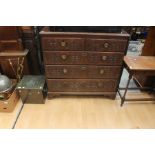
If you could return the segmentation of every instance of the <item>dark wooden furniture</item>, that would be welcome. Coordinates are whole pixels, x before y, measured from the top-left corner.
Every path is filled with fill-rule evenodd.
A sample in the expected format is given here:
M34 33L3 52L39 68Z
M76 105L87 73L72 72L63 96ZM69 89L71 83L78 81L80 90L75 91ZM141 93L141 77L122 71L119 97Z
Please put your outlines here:
M25 49L29 49L28 59L29 71L31 75L39 75L41 72L41 68L39 62L39 57L38 59L39 52L40 52L38 48L39 44L36 32L35 33L35 29L34 26L23 26L21 27L22 31L22 37L23 45Z
M134 76L138 74L142 76L144 75L149 76L155 76L155 57L153 56L135 56L137 57L129 56L125 56L124 59L124 66L128 72L129 74L129 78L127 83L126 88L119 88L118 92L121 98L121 106L123 105L125 101L155 101L155 98L149 98L131 99L126 99L126 95L129 85L131 79L135 77ZM149 90L154 91L154 87L153 86L151 87L142 87L130 88L130 90L132 89ZM123 96L120 91L120 90L125 89Z
M24 68L23 67L22 76L24 72L24 74L29 74L27 59L26 57L28 53L28 50L23 50L25 51L7 52L9 51L5 52L0 52L0 65L1 73L6 75L10 78L16 79L17 68L20 67L17 65L22 63ZM12 63L12 67L10 63L10 61ZM23 63L21 62L24 61Z
M148 35L145 42L144 46L142 50L142 56L155 56L155 43L154 45L155 39L155 27L150 27Z
M10 62L12 63L14 68L17 68L18 58L24 57L24 69L23 74L28 74L29 72L29 68L33 68L31 67L29 67L28 64L29 60L27 58L27 53L29 52L25 52L28 50L24 50L22 39L23 34L22 29L20 26L0 26L0 72L1 72L6 75L10 77L8 78L16 78L15 73L18 71L13 71L12 67L10 66Z
M85 95L102 95L106 97L115 98L117 91L122 71L122 67L123 57L126 53L127 48L128 44L129 35L125 32L111 33L100 33L90 32L89 28L89 34L85 28L85 32L81 32L82 26L78 32L74 32L76 27L71 28L72 32L60 32L53 31L58 28L51 28L45 27L40 33L45 68L46 78L48 89L48 97L50 98L56 95L66 94Z
M26 71L26 73L24 69L24 74L27 74L27 70L31 75L37 75L41 74L41 68L40 63L41 65L41 61L39 58L40 51L38 47L39 47L38 33L36 33L36 29L40 29L38 27L30 26L0 26L0 53L5 53L10 52L14 53L23 52L25 48L29 50L29 52L26 58L28 60L26 60L28 64L24 67L27 67ZM6 72L7 74L10 70L7 65L3 63L3 70L8 71ZM9 77L13 77L15 75L11 74L10 74L11 76ZM5 72L4 73L5 75Z
M23 49L22 41L21 36L22 35L21 32L21 28L16 26L0 26L0 52L11 51L9 52L18 51L22 51Z

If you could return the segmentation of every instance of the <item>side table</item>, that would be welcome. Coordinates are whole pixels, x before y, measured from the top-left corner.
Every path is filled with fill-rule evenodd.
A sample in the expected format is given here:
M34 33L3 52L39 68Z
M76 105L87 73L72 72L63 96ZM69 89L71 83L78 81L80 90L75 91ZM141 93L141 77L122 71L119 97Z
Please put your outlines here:
M155 89L155 88L147 87L141 87L129 88L129 84L131 79L134 78L134 75L138 74L142 76L154 76L155 74L155 56L125 56L124 59L124 68L128 71L129 75L126 87L124 88L119 88L118 91L119 95L121 99L121 105L122 107L125 101L155 101L155 98L142 98L138 99L134 98L130 99L127 99L126 96L128 89L133 90L131 89L136 90L134 89L147 90L154 91ZM125 90L123 96L120 91L120 90Z

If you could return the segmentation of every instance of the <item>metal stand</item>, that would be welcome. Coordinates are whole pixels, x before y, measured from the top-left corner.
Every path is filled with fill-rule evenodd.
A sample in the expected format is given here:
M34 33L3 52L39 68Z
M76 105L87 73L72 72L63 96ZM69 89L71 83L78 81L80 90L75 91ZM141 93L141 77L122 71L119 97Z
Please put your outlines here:
M136 90L137 89L142 90L146 90L155 91L155 88L144 87L140 88L136 87L138 88L135 87L131 88L129 88L130 81L132 78L133 74L129 72L129 76L126 87L124 88L120 88L118 89L118 93L121 99L121 105L120 106L122 107L125 101L155 101L155 98L147 98L133 99L134 98L130 99L126 99L127 90L130 90L128 89L132 90ZM123 96L122 95L120 91L121 90L125 90Z
M129 74L129 76L127 84L125 90L123 97L118 89L121 99L121 105L122 107L124 103L126 99L126 97L125 99L126 95L130 82L131 78L132 80L132 75Z

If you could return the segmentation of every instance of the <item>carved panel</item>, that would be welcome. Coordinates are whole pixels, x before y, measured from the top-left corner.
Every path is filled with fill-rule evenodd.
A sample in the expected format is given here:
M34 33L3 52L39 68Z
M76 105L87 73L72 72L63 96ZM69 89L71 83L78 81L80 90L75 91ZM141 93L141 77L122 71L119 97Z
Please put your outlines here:
M102 80L96 79L86 79L88 80L80 79L76 80L70 79L67 80L63 79L48 79L47 81L48 85L48 89L49 91L60 92L66 91L70 92L74 91L75 92L84 91L82 92L88 91L92 92L97 91L115 91L117 83L117 80L111 79L111 80L109 79L105 80L107 79Z
M123 40L109 39L87 39L86 42L86 50L91 51L100 51L105 52L103 51L108 52L108 51L115 52L124 52L126 48L126 46L127 40Z
M50 51L50 50L54 51L58 51L63 50L61 51L71 50L75 51L84 50L84 39L80 38L44 38L42 41L42 46L43 50L47 50Z
M97 52L76 52L70 51L62 52L46 51L42 54L44 55L44 60L45 64L87 64L110 65L121 65L122 63L123 54L121 53L117 53L111 52L107 53Z
M45 68L47 78L118 78L120 74L121 71L121 67L117 66L98 66L80 65L81 66L77 65L46 65Z

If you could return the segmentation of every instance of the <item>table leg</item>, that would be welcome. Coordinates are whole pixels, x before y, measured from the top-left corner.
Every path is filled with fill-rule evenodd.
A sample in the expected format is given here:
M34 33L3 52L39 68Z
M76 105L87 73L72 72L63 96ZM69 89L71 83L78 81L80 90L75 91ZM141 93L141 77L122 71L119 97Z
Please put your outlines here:
M133 75L129 74L128 82L127 83L123 97L121 99L121 106L123 106L123 103L124 105L126 95L130 81L132 77L132 76Z

